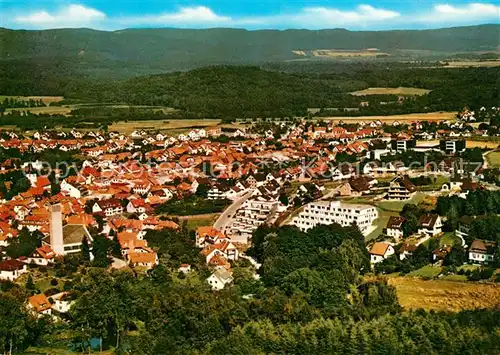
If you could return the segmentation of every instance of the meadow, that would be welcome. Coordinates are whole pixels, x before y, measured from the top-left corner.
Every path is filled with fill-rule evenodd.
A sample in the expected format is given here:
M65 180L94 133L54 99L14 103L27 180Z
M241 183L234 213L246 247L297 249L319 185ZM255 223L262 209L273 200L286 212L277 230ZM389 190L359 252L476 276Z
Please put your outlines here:
M488 153L486 156L489 166L493 167L500 168L500 151L495 151Z
M445 311L456 311L485 308L496 308L500 307L500 285L496 284L491 284L471 282L461 282L445 280L423 280L419 278L405 277L388 277L388 283L396 288L399 301L403 308L407 310L422 308L426 310ZM435 270L430 267L424 271L430 272Z

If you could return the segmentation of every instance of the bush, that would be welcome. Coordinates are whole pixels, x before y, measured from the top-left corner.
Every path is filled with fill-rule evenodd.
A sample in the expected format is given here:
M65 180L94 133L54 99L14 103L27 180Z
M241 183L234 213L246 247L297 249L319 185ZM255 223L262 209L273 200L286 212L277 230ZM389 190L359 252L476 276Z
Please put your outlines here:
M468 276L468 280L472 281L476 281L490 279L493 275L496 269L492 268L481 268L471 272Z

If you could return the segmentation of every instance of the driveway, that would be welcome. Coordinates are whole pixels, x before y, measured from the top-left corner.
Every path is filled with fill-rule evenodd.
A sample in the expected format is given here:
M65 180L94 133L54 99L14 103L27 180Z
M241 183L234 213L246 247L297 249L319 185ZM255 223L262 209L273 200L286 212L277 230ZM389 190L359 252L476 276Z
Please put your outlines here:
M232 219L237 211L241 206L252 194L254 190L251 190L243 195L237 199L222 213L214 224L214 227L224 232L227 227L231 225Z

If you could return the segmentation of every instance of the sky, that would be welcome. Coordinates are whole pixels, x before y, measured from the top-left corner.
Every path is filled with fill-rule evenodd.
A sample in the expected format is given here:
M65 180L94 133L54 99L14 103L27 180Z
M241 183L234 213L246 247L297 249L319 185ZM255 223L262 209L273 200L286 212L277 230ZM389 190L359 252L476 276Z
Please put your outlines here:
M489 2L473 2L465 0L446 1L436 0L365 0L360 2L345 0L309 0L305 1L291 0L262 0L258 1L242 0L108 0L0 0L0 27L22 29L79 28L83 27L104 30L116 30L126 28L160 27L193 28L229 27L251 29L310 29L343 28L354 30L422 29L493 23L500 24L500 0Z

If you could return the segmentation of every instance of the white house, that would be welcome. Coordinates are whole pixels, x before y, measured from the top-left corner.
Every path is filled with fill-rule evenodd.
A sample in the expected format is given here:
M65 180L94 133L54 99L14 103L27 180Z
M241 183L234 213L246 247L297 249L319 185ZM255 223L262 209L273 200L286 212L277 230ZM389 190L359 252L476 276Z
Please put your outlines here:
M59 293L51 296L49 297L53 300L52 309L60 313L67 313L75 301L74 300L71 293L67 292L61 292Z
M82 196L81 191L76 187L69 183L65 180L63 180L60 187L62 192L63 191L66 192L70 197L79 198L83 197Z
M370 262L373 264L381 262L385 259L394 254L395 252L393 246L387 243L383 242L375 242L369 252L370 254Z
M494 259L494 254L496 243L491 241L474 240L471 245L469 249L469 260L474 263L485 264L491 263Z
M120 201L117 199L109 199L107 200L102 200L98 201L93 205L92 210L93 213L101 213L108 217L123 213L123 208L121 205Z
M431 214L426 214L421 217L419 221L418 228L418 234L426 234L432 237L436 236L442 232L442 223L441 219L439 215Z
M36 249L30 256L26 258L26 262L28 263L32 263L45 266L54 262L56 254L55 253L51 248L49 245L42 245L42 246Z
M21 275L27 271L27 265L21 261L13 259L11 259L0 262L0 280L6 280L13 281L17 279Z
M38 317L45 315L51 315L52 311L52 306L50 302L44 294L38 294L28 298L28 309L32 310L34 314Z
M178 272L185 274L187 274L192 271L190 270L192 269L190 264L180 264L182 265L178 268Z
M395 238L397 240L401 239L403 236L403 225L406 220L404 217L395 216L391 216L387 224L386 231L387 236Z
M233 279L231 273L224 269L220 268L219 267L212 275L207 278L207 282L212 288L212 290L220 290L224 288L226 284L232 283Z

